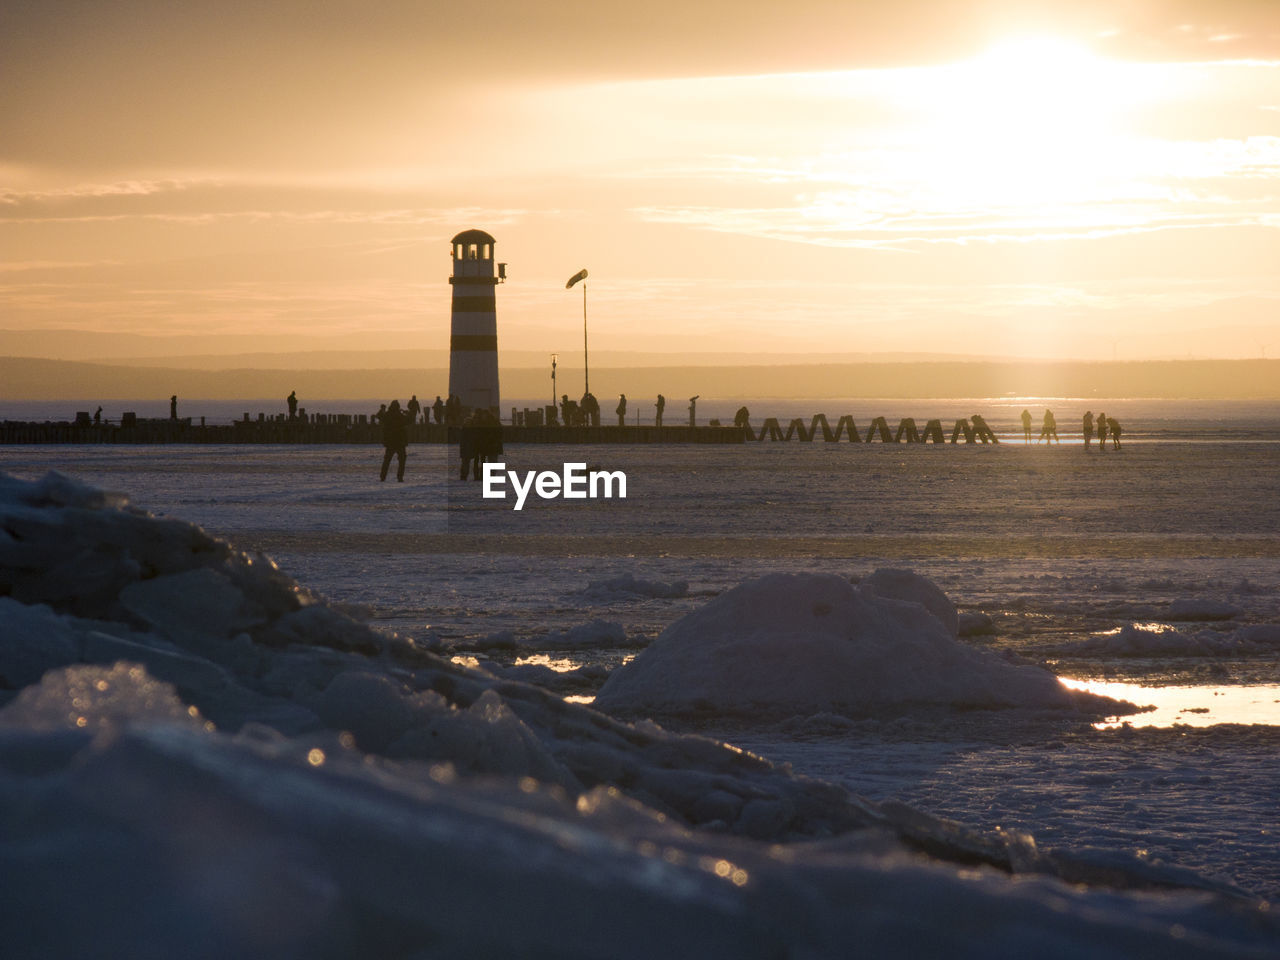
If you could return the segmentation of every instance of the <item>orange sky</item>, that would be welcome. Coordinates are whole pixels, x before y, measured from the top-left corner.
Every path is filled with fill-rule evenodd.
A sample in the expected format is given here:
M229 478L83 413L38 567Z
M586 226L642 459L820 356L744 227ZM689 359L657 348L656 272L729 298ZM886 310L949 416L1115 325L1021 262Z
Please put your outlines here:
M137 3L6 4L0 25L0 329L223 335L240 350L259 332L292 336L301 349L328 336L362 333L370 349L444 347L449 323L448 237L470 226L494 233L511 279L498 293L501 345L573 355L580 343L581 300L563 281L587 266L593 347L689 353L738 352L912 352L1117 359L1280 356L1280 3L749 2L612 4L418 3Z

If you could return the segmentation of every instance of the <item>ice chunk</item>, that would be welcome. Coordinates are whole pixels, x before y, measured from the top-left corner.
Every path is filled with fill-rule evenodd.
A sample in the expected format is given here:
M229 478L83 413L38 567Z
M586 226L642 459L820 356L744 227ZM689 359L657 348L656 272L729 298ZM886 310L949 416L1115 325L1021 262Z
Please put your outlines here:
M180 573L164 575L130 584L120 592L119 599L122 606L162 634L185 647L196 646L210 638L225 639L263 621L260 617L251 616L244 596L222 572L208 568L199 568Z
M614 670L597 696L596 705L609 711L686 713L707 710L747 715L786 716L830 711L857 715L921 705L998 708L1073 709L1084 706L1109 712L1126 711L1116 701L1083 701L1038 666L1012 664L991 653L960 644L936 616L920 603L887 599L871 586L855 587L842 577L820 574L773 574L738 586L673 624L633 661ZM913 595L928 597L932 592L915 579L895 576L888 582Z
M572 649L625 647L637 645L627 639L625 630L619 622L596 619L588 623L576 625L565 631L552 631L541 638L530 642L529 646L545 649Z
M26 688L0 712L0 723L32 729L68 728L92 731L129 724L157 721L201 725L198 712L181 701L171 685L155 680L142 665L120 662L111 667L76 666L48 672L40 683Z
M953 637L958 635L959 629L958 613L954 604L941 589L928 579L909 570L893 568L880 568L861 581L861 587L873 590L881 597L920 604L937 618Z
M0 688L17 689L38 681L47 670L72 663L80 658L79 635L70 622L45 605L25 605L7 597L0 597L0 622L5 626L0 638Z

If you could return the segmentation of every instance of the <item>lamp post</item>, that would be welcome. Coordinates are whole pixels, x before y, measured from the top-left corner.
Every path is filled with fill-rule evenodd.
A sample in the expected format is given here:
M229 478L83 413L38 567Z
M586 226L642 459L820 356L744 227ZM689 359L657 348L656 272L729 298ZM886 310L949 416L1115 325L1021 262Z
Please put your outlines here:
M586 279L588 275L588 271L584 268L570 278L566 284L566 289L572 288L578 281L584 281L582 286L583 296L583 318L584 340L584 393L589 393L589 373L587 327Z

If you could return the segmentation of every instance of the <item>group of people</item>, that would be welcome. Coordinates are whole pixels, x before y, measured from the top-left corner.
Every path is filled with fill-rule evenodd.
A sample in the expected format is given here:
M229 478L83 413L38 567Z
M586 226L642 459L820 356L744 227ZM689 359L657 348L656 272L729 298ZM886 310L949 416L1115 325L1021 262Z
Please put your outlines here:
M567 394L561 396L560 409L561 422L567 426L599 426L601 413L598 400L591 392L586 391L579 402L570 400Z
M434 424L460 425L463 420L463 403L457 395L451 394L444 400L439 394L430 406L423 407L415 393L401 411L401 416L405 417L409 425L418 423L420 418L422 424L430 424L434 418ZM376 422L380 422L389 405L383 404L371 418Z
M1119 421L1100 412L1095 419L1091 411L1086 411L1082 419L1082 429L1085 448L1088 449L1095 430L1097 434L1099 450L1105 452L1108 435L1110 435L1115 450L1120 449L1122 429Z
M560 421L564 426L590 426L597 427L601 425L601 412L598 399L588 390L579 401L570 400L567 394L561 396L559 405ZM625 426L629 406L626 394L620 394L615 410L618 426ZM662 427L666 402L665 397L658 393L655 404L655 426ZM692 427L696 421L696 403L700 396L692 396L689 402L689 422Z
M1122 427L1119 421L1101 412L1095 417L1092 411L1086 411L1082 418L1082 433L1086 450L1088 450L1096 430L1100 450L1106 451L1106 439L1110 436L1114 449L1119 450L1121 446ZM1049 443L1061 440L1058 436L1055 417L1051 410L1045 409L1041 429L1037 443L1041 441ZM1032 429L1032 415L1029 410L1024 409L1021 416L1025 442L1030 444Z
M407 425L417 424L420 419L423 424L430 424L434 418L434 424L460 425L463 421L463 404L458 396L451 394L444 400L439 394L430 406L424 407L414 394L402 409L398 401L392 401L400 417L404 418ZM289 420L297 419L299 411L296 391L291 391L286 400ZM373 422L385 424L384 418L392 404L382 404L377 412L372 415ZM176 417L176 396L171 401L171 416Z
M407 457L408 427L417 422L420 412L425 424L433 414L437 424L444 423L461 427L459 444L462 463L461 478L465 480L473 467L475 479L480 479L481 463L502 452L500 422L489 409L476 409L463 419L461 400L452 394L447 402L438 396L434 405L424 410L414 394L403 409L397 398L382 406L372 417L373 422L380 424L384 453L380 469L380 481L385 482L393 459L397 461L396 480L403 483Z

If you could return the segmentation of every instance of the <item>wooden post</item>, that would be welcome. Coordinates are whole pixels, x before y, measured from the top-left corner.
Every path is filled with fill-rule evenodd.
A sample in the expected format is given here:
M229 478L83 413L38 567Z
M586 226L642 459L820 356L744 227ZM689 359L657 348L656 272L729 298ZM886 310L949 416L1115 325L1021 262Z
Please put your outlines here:
M885 417L879 416L874 419L869 428L866 440L867 443L871 443L875 435L878 433L883 443L891 443L895 442Z
M921 439L914 418L904 418L900 423L894 438L894 443L901 442L905 438L906 442L913 443L920 442Z

